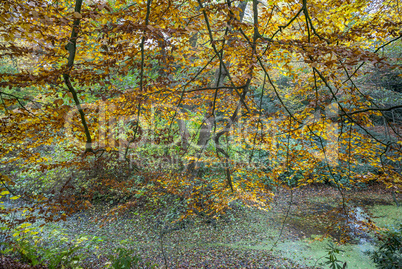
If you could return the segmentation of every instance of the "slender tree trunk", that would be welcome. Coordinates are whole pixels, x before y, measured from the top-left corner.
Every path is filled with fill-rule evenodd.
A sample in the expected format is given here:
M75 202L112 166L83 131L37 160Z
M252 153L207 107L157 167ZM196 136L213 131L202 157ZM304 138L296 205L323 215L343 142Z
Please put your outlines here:
M392 196L395 203L397 207L399 207L399 203L396 196L396 191L394 190L392 190Z
M186 126L186 122L184 120L180 119L177 120L177 121L181 138L181 145L184 151L187 151L189 146L189 134L188 130Z

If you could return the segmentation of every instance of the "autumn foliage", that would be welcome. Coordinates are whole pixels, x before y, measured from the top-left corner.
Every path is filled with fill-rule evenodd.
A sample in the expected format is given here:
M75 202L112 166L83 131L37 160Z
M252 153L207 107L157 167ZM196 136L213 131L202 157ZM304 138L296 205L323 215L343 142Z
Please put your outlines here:
M67 213L78 208L77 203L84 207L103 199L109 199L121 209L131 206L149 205L158 207L165 201L181 201L180 216L203 215L217 217L227 209L235 199L267 210L276 185L283 185L294 188L314 183L328 183L341 190L373 181L382 183L396 192L401 190L401 137L396 131L394 136L385 138L374 131L374 118L399 107L381 107L367 93L364 82L372 66L399 70L401 61L379 54L380 50L399 42L402 36L399 1L338 0L264 1L151 0L133 1L83 1L5 0L0 6L0 48L2 65L10 68L0 68L0 150L2 194L37 202L31 207L54 212L53 218L65 218L59 212L62 207ZM388 120L384 123L392 129L396 126Z

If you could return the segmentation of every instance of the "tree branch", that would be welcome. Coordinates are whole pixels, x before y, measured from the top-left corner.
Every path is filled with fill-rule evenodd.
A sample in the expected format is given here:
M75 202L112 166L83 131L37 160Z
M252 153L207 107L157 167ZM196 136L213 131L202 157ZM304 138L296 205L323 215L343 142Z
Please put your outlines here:
M402 108L402 105L399 105L395 106L387 108L369 108L362 110L350 112L341 114L341 116L348 115L350 115L362 113L370 111L391 111L395 109Z

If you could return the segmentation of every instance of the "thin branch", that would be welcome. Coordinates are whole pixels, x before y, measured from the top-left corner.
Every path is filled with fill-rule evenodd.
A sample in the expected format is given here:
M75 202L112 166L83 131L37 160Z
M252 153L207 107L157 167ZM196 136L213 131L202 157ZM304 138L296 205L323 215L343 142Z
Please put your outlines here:
M359 89L354 82L350 76L348 71L341 61L340 62L341 64L345 72L345 73L349 79L353 86L358 92L361 96L367 99L365 96ZM390 123L388 119L387 119L383 113L381 113L384 119L394 132L394 133L400 137L402 136L394 129L394 128ZM376 107L377 111L382 111L380 107L374 100L370 100L374 105ZM351 115L351 113L348 114ZM396 108L398 108L397 106ZM391 110L393 110L392 108ZM381 110L378 110L379 109Z
M376 141L381 144L385 145L387 144L383 142L378 139L356 121L346 112L344 108L340 103L337 98L332 88L329 84L328 82L323 75L319 72L317 68L313 67L313 68L315 71L319 76L331 93L331 94L337 103L340 109L342 110L343 114L344 115L351 121L357 125L368 135Z
M293 192L292 181L291 183L289 179L288 182L289 186L290 184L290 199L289 204L281 229L277 239L272 246L270 250L271 251L275 248L281 237L283 233L284 227L285 225L290 212L293 201ZM289 155L290 133L287 137L287 145L286 150L287 148L286 157L286 172L289 172ZM291 119L290 119L288 128L290 129L291 125Z
M374 52L375 53L376 53L381 49L394 42L402 38L402 35L400 35L400 36L378 47ZM352 78L358 71L366 62L365 60L364 62L362 62L350 76L350 77L342 83L345 83L350 80L351 77Z
M177 109L181 104L183 99L186 92L192 92L190 91L185 91L186 87L199 76L214 59L215 59L216 55L214 55L208 62L205 66L200 69L195 76L191 78L188 82L179 88L178 90L182 89L181 95L178 103L176 107ZM177 110L175 110L175 113L172 118L171 122L169 126L169 130L171 129L173 122L177 114ZM222 49L223 51L223 48Z
M0 92L0 95L2 95L2 94L10 96L16 99L18 103L21 107L22 108L30 114L35 117L38 117L31 112L21 103L20 98L12 94L7 93L3 92ZM5 108L6 110L6 107Z
M308 21L313 32L318 38L327 42L327 44L330 44L330 42L324 38L319 35L316 30L313 24L310 16L309 15L307 5L307 0L303 0L303 12L305 15L307 21L308 19ZM308 32L308 37L310 41L310 32ZM307 26L308 28L308 23Z
M222 89L243 89L247 86L244 85L243 86L239 86L235 87L231 86L227 86L211 87L199 88L197 89L185 91L185 93L195 92L200 91L217 90Z
M297 18L301 13L303 10L303 6L297 13L286 25L280 26L278 28L276 32L271 36L270 40L272 41L273 39L276 35L278 33L285 29L292 24L295 19L297 19ZM264 39L266 39L265 37Z
M215 53L219 58L221 64L229 79L229 80L233 87L236 87L225 64L223 61L222 56L221 58L219 52L217 49L213 38L211 29L208 17L204 8L201 0L198 0L199 5L202 10L206 24L207 27L210 40L210 42ZM244 99L240 93L237 89L235 89L237 94L240 98L240 100L242 104L249 113L250 111L248 107L246 104Z
M386 108L369 108L361 110L345 113L341 114L341 116L346 115L350 115L362 113L370 111L393 111L391 110L402 108L402 105L396 105L398 106L394 106Z
M146 29L149 23L150 7L152 0L147 0L147 8L146 13L145 26L143 31L143 35L142 37L140 46L141 50L141 60L140 79L140 92L143 92L143 82L144 64L145 59L144 50L144 45L146 37L145 35L146 33Z

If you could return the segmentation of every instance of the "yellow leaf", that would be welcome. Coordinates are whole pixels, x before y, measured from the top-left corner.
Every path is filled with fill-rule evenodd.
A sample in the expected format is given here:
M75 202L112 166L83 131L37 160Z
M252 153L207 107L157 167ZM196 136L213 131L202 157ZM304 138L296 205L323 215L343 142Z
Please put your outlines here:
M76 19L81 19L82 17L82 15L80 13L76 12L73 13L73 18Z
M20 227L20 228L24 228L28 227L32 225L31 223L23 223Z

